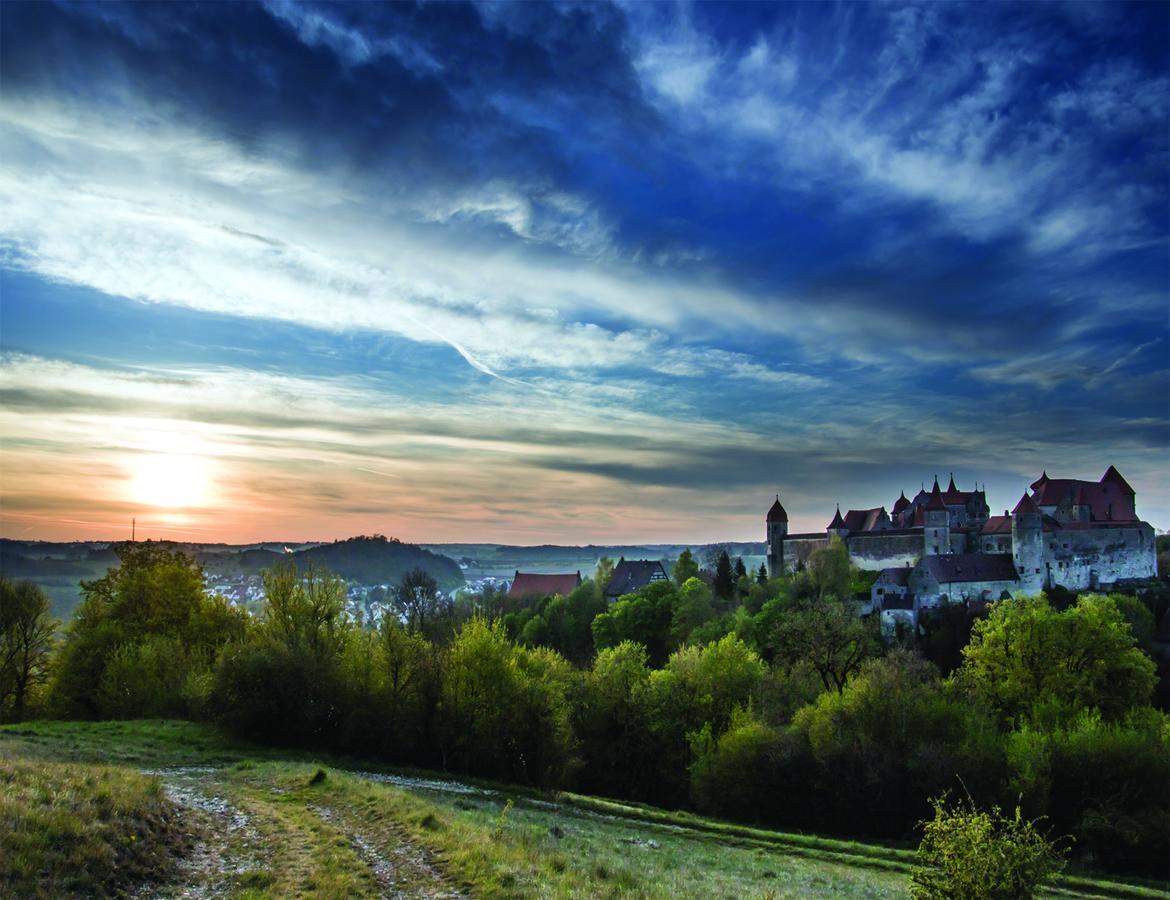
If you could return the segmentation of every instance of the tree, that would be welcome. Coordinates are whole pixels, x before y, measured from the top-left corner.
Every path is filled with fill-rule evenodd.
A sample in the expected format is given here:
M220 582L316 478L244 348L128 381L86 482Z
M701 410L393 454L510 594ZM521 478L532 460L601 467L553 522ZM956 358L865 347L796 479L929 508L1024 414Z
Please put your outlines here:
M614 562L609 556L602 556L597 563L594 580L600 592L604 593L612 577L614 569Z
M736 580L747 577L747 570L742 557L741 556L736 558L734 569L734 572Z
M808 569L812 584L818 598L823 599L832 596L844 601L850 597L849 587L851 579L851 567L847 549L839 537L834 535L828 547L822 547L815 550L809 555Z
M989 811L979 811L971 799L948 808L945 795L933 799L934 819L923 823L924 836L917 853L917 863L911 874L911 894L917 900L1011 900L1037 896L1043 884L1063 868L1063 853L1037 828L1037 822L1025 820L1018 805L1012 817L1005 816L997 805Z
M861 620L850 604L834 600L817 599L779 617L772 633L772 643L776 659L789 665L807 663L818 673L826 690L843 691L848 678L859 669L866 659L880 651L880 640L875 621Z
M675 645L685 644L695 629L714 617L715 613L710 588L697 577L692 577L680 586L671 621L671 632Z
M762 562L757 573L756 578L757 583L761 585L767 585L768 581L768 571L765 563Z
M245 612L229 607L225 599L208 595L204 590L202 569L193 559L167 543L147 541L114 545L121 564L109 570L101 579L81 582L82 600L66 633L54 672L50 698L61 716L99 717L107 714L100 699L106 667L118 647L154 642L158 647L171 640L186 648L182 658L171 659L166 684L186 684L189 677L209 674L216 653L226 644L243 636L248 623ZM166 685L140 683L150 672L133 673L147 695L157 696ZM123 652L119 682L127 675L130 651ZM118 684L106 684L104 691L107 697L117 692ZM186 665L190 669L180 680L173 669ZM152 651L143 658L159 659L159 654ZM118 714L128 715L132 712L122 707Z
M343 637L343 617L346 595L346 585L342 579L311 563L302 575L292 561L269 568L262 573L266 603L264 613L266 625L272 635L293 651L306 653L318 664L327 663L339 653Z
M405 574L399 584L395 595L394 608L405 621L406 627L413 632L426 634L428 626L440 613L440 599L437 581L423 569L415 568Z
M635 593L621 597L607 611L596 616L591 625L596 649L600 651L615 646L624 641L633 641L646 647L652 665L660 665L666 660L671 644L671 625L677 595L673 585L664 580L646 586Z
M29 582L15 583L0 576L0 721L22 722L30 694L36 687L46 682L53 639L58 624L49 614L49 600L43 590Z
M1075 715L1086 707L1097 709L1106 720L1115 722L1135 707L1149 703L1155 682L1155 665L1136 645L1130 628L1114 601L1102 595L1081 595L1076 604L1063 612L1054 611L1043 595L1005 600L995 603L988 618L974 624L971 641L964 650L960 677L969 690L1008 720L1029 719L1039 708L1059 709L1061 715Z
M699 567L693 556L690 549L684 549L675 563L672 569L672 579L675 584L680 586L689 579L699 576Z
M716 596L725 601L729 602L734 599L735 583L729 555L726 550L722 550L717 558L714 582L713 586Z

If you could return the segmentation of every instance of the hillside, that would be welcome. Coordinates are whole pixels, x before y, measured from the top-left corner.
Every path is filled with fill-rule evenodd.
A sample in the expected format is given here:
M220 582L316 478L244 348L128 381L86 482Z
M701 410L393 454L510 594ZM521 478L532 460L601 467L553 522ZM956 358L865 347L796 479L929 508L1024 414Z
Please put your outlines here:
M362 536L309 548L290 554L300 567L310 563L324 566L344 578L364 584L396 584L406 572L416 568L422 568L435 578L442 590L451 590L464 584L464 575L454 560L414 545L379 536L369 537Z
M406 572L414 568L423 568L437 580L442 590L448 591L464 585L464 576L457 563L447 556L394 539L361 536L328 544L299 545L291 553L282 543L237 545L166 542L169 546L194 556L208 576L244 578L256 576L276 563L290 559L302 568L311 563L324 566L347 580L365 585L397 583ZM79 581L97 579L119 562L111 542L59 543L0 539L0 574L13 579L29 580L39 585L51 596L53 615L67 621L80 600Z
M62 886L87 894L95 886L134 896L355 897L629 897L890 898L906 896L912 852L902 848L771 831L566 793L544 793L485 782L454 781L436 773L408 772L237 743L209 727L174 720L94 723L41 722L0 728L0 773L8 780L4 815L18 826L0 836L0 893L70 895ZM1164 896L1164 885L1065 876L1060 883L1060 896L1138 898ZM113 807L100 796L113 783L131 794ZM92 810L101 828L81 828L76 813ZM69 787L42 800L36 789L49 782ZM72 866L81 853L94 862L81 879ZM129 843L139 865L121 868Z

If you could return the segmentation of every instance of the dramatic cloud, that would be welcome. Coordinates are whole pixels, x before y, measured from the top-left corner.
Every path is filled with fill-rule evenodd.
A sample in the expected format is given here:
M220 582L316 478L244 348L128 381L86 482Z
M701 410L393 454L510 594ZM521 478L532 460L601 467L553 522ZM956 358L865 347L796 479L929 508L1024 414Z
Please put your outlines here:
M1159 471L1170 449L1170 36L1166 7L1019 5L311 4L274 1L254 5L7 3L0 25L0 260L3 292L4 469L28 474L4 499L6 531L56 535L134 515L133 460L153 453L209 461L217 489L170 527L220 527L224 537L262 537L279 521L304 538L380 530L426 539L585 540L756 537L766 497L779 489L801 527L817 527L830 503L881 504L940 470L985 482L1009 504L1040 468L1091 478L1113 462L1139 490L1139 509L1161 527L1170 524L1170 493Z

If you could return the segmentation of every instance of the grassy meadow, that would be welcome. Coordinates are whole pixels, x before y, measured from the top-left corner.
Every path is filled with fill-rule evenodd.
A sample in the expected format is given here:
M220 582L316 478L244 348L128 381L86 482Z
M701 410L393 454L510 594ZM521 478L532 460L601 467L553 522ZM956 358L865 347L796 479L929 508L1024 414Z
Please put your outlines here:
M94 723L41 722L0 728L0 895L52 897L74 895L277 897L774 897L906 897L910 850L750 828L694 816L564 793L551 794L373 767L359 761L260 748L230 740L213 728L174 720ZM1058 893L1069 896L1134 897L1166 896L1157 886L1065 878Z

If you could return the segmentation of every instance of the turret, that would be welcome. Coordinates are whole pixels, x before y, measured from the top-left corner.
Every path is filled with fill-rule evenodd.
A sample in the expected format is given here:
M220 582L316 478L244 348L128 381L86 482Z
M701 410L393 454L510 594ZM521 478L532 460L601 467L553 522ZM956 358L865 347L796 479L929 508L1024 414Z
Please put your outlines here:
M840 512L839 503L836 509L835 516L828 526L826 530L830 538L835 534L843 540L849 535L849 529L845 524L844 520Z
M776 499L766 515L767 564L769 577L777 577L783 574L784 568L784 540L787 534L788 526L788 518L786 512L780 502L777 494Z
M1034 593L1045 588L1047 580L1043 548L1043 514L1030 496L1025 493L1012 512L1012 530L1013 558L1020 580L1020 589L1028 593Z
M923 552L925 556L950 554L949 514L936 476L929 499L924 508L924 547Z

